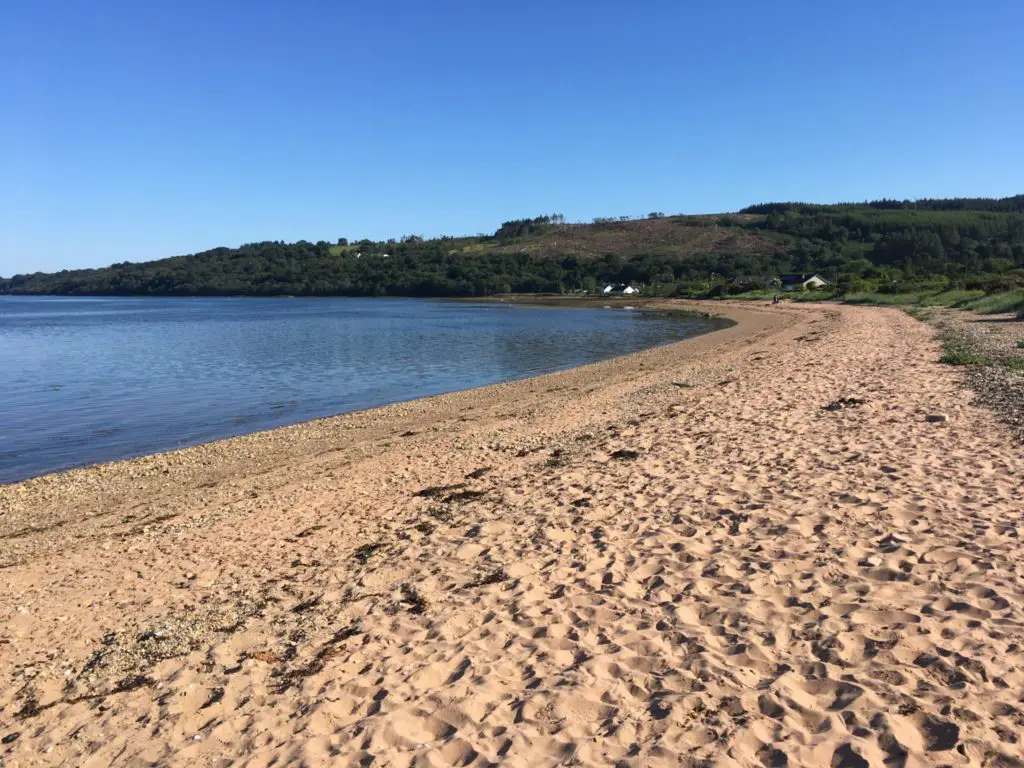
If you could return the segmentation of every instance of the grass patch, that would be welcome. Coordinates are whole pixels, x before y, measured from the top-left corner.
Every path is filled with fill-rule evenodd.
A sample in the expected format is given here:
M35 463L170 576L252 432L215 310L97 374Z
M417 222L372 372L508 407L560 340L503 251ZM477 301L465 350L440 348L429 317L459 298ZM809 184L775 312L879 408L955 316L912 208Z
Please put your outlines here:
M1023 339L1019 341L1018 341L1016 346L1020 349L1024 349L1024 339Z
M926 306L957 307L965 304L985 297L985 292L981 290L951 290L928 296L924 296L919 302L921 306Z
M1024 292L1016 291L1009 291L979 298L965 303L962 308L982 314L993 314L1024 311Z
M782 294L796 302L811 302L826 301L834 299L836 295L834 290L820 290L818 291L799 291L791 292L787 294Z
M1024 372L1024 358L1018 357L1008 357L1000 359L999 364L1010 370L1021 372Z
M857 304L908 307L946 307L963 309L982 314L992 314L1018 311L1024 313L1024 292L1016 291L987 295L982 290L949 290L937 292L932 291L891 294L872 292L849 293L843 300L848 304Z
M746 301L770 301L776 294L775 292L765 291L750 291L743 293L734 295L727 297L731 300Z
M926 294L919 293L887 294L872 292L862 292L858 293L849 293L843 301L848 304L862 304L892 306L908 306L919 305Z
M929 322L933 316L932 307L907 306L902 308L909 316L923 322Z
M962 366L975 365L988 366L992 365L992 359L986 356L978 354L964 348L958 347L952 347L950 348L945 348L939 361L945 364Z
M940 362L951 365L966 366L974 365L989 366L993 364L993 360L972 350L964 340L960 338L947 336L943 341L942 354L940 358Z
M330 255L335 257L357 251L357 245L333 245L329 246L328 251Z
M836 292L830 290L818 291L799 291L785 292L778 289L774 290L766 289L764 290L757 290L726 296L728 300L745 301L762 301L769 302L777 295L780 299L800 302L833 300Z

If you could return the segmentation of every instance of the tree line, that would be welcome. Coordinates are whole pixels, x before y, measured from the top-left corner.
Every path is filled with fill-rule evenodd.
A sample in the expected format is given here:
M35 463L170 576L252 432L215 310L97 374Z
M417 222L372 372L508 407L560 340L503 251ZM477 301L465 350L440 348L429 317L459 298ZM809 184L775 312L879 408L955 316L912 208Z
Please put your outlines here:
M214 296L219 295L372 296L450 297L518 293L597 291L605 282L643 284L648 294L702 296L729 293L732 277L819 272L842 291L865 290L899 291L948 286L1000 290L1024 286L1024 195L1015 198L889 201L833 205L769 203L743 209L744 216L667 217L674 224L687 227L732 228L767 245L762 249L720 247L712 252L696 247L662 248L657 252L613 250L596 257L572 252L571 239L566 239L565 254L541 255L530 251L530 240L566 223L559 214L505 222L493 235L426 239L412 235L395 241L262 242L141 263L122 262L105 268L18 275L0 281L0 294ZM602 224L579 225L602 230Z
M831 205L813 204L797 202L777 202L757 204L741 209L740 213L747 214L785 213L790 210L805 212L840 208L847 209L859 207L886 210L908 209L912 210L959 211L982 211L1006 213L1024 213L1024 194L1010 197L1000 198L961 198L905 200L885 199L855 203L850 202Z

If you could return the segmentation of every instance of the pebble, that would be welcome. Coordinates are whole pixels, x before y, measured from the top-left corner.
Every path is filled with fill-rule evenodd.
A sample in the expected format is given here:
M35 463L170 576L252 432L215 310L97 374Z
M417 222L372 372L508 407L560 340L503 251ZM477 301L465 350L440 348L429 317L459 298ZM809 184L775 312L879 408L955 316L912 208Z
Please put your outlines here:
M947 422L948 418L946 414L938 413L936 414L930 414L926 416L926 422L931 423L942 423Z

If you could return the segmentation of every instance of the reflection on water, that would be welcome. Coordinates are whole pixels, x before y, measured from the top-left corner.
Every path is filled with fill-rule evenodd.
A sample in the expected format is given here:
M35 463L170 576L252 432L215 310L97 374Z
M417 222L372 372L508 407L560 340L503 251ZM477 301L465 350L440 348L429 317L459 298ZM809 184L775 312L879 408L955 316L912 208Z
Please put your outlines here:
M554 371L690 337L717 327L717 321L621 310L520 307L392 299L64 298L0 297L0 483L59 469L153 452L328 415Z

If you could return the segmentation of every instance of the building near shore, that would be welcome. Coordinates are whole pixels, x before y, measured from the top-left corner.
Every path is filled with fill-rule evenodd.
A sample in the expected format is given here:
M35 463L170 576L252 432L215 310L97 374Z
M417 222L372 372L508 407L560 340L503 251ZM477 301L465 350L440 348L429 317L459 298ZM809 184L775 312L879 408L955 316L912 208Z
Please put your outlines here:
M808 275L804 274L798 275L794 274L792 275L782 275L780 278L781 290L788 292L807 290L820 290L829 286L829 282L817 274Z
M600 291L604 295L611 295L615 294L628 295L637 295L641 293L641 288L634 285L618 284L608 284Z

